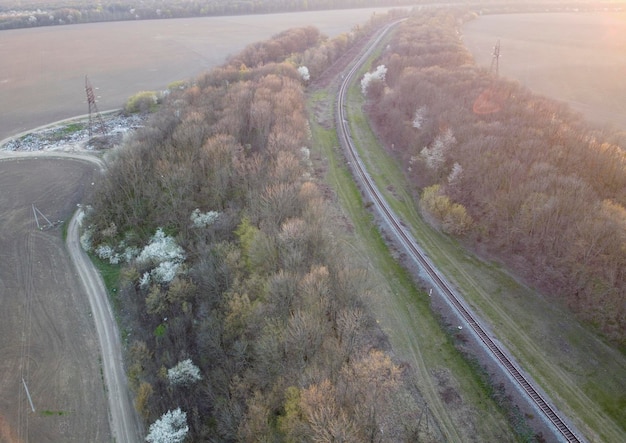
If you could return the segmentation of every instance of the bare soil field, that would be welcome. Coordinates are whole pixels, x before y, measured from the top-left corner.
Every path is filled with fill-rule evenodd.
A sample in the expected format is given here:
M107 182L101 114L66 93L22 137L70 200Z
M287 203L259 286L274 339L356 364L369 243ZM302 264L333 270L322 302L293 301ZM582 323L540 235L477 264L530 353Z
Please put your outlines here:
M45 230L37 229L32 204L51 221L68 220L94 179L96 166L82 161L63 159L0 159L0 319L0 439L2 443L43 442L110 442L109 416L101 370L100 349L95 331L88 300L82 290L66 251L60 226ZM26 383L32 400L31 406L22 379ZM46 223L40 216L39 223Z
M474 57L477 64L490 68L494 45L500 40L499 71L501 75L514 79L536 92L568 103L573 109L584 114L588 120L601 125L610 125L626 131L626 12L606 12L602 13L550 13L501 15L483 16L466 24L463 28L463 41Z
M326 11L264 15L125 22L115 22L0 31L0 101L0 140L51 122L87 113L88 109L85 91L85 74L96 89L99 111L121 108L129 96L139 91L165 89L170 82L194 78L204 71L224 63L229 55L235 55L248 44L266 39L279 32L290 28L311 25L316 26L323 34L333 37L367 21L374 12L386 12L386 8Z

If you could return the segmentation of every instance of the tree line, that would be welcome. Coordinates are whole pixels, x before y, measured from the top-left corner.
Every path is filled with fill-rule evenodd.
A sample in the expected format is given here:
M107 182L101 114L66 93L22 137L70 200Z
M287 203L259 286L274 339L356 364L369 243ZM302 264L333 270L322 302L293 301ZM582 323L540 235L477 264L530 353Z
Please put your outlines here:
M225 0L152 0L136 1L104 0L97 2L88 2L73 0L39 0L30 2L18 8L14 2L4 4L0 1L0 30L44 26L110 21L163 19L228 15L259 14L322 10L402 6L411 5L416 2L405 0L242 0L237 1Z
M0 30L32 27L62 25L110 21L147 20L230 15L261 14L341 9L405 6L411 6L422 3L428 4L433 2L429 0L237 0L144 0L140 1L128 0L103 0L91 3L80 0L34 0L25 5L0 0ZM521 2L517 0L477 0L469 3L489 14L519 12L549 11L613 10L617 8L614 2L593 2L589 0L574 1L566 0L554 0L550 2ZM454 4L452 0L446 2ZM446 3L439 0L439 4Z
M594 127L565 105L533 93L515 82L496 77L486 70L477 68L459 38L459 25L475 15L465 12L433 11L416 15L402 25L376 64L387 67L384 82L368 89L368 113L382 141L403 164L406 176L415 187L415 202L444 231L461 239L471 248L501 261L532 285L565 303L583 319L595 325L608 337L622 346L626 344L626 154L626 136L623 131Z
M88 248L121 268L119 315L126 342L126 366L137 409L149 427L147 441L284 441L288 442L439 441L436 426L421 426L419 419L427 408L410 380L417 376L411 367L394 359L385 337L363 303L363 294L377 290L368 283L367 271L355 265L341 243L341 215L324 194L312 167L309 148L311 143L304 103L304 79L294 60L294 51L302 51L299 57L320 63L309 71L317 74L333 53L337 58L344 46L359 39L353 32L328 42L313 27L287 31L266 42L252 45L222 66L204 74L182 90L173 91L145 127L137 131L123 146L108 156L106 177L94 194L81 241ZM358 32L370 32L367 25Z

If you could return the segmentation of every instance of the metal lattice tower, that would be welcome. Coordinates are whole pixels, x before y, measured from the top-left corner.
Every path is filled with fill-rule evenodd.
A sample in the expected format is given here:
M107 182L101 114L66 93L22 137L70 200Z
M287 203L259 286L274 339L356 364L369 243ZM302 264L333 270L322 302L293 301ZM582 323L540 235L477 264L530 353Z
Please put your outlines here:
M495 73L497 77L499 73L499 68L500 46L500 41L499 39L494 47L494 48L492 56L492 61L490 71L493 72L495 67Z
M107 131L104 122L100 113L97 107L95 97L92 86L86 75L85 78L85 87L87 98L88 105L89 109L89 137L92 137L94 120L97 120L98 125L102 135L106 135Z

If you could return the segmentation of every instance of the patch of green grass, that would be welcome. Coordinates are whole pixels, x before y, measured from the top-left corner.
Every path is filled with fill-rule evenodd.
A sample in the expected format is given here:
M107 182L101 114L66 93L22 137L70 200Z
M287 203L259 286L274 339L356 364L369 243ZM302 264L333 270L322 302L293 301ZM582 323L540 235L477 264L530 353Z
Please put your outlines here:
M59 141L64 139L70 135L74 133L78 132L84 129L85 127L84 123L73 122L68 124L64 125L50 133L49 140L54 141Z
M154 333L155 337L160 338L161 338L165 335L167 328L167 327L165 324L161 323L155 328Z
M82 130L86 127L83 123L79 123L75 122L76 123L70 123L64 126L63 127L59 132L64 134L66 135L77 132Z
M63 242L65 243L67 239L68 231L68 225L67 221L63 221L61 225L61 233Z
M69 414L67 411L61 411L45 410L41 410L43 411L39 411L40 415L45 416L65 416Z
M119 286L121 271L121 266L111 264L107 261L100 258L92 254L90 258L102 277L104 283L114 308L114 312L119 312L120 304L119 296L117 291Z

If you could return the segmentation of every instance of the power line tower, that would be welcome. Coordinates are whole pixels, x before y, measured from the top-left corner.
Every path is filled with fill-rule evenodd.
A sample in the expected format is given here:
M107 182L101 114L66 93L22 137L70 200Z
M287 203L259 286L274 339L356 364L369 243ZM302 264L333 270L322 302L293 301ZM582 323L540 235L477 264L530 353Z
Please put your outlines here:
M98 126L103 136L107 133L105 124L99 111L98 110L92 85L91 84L87 76L85 76L85 87L87 98L88 105L89 109L89 136L91 139L93 132L93 128L94 120L97 120Z
M492 61L490 71L493 72L495 67L495 73L497 77L499 73L499 68L500 46L500 41L499 39L494 47L494 49L492 55Z

